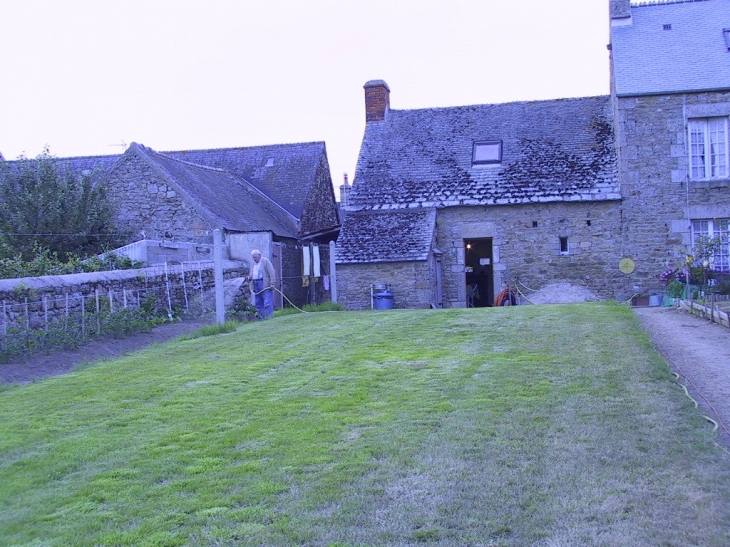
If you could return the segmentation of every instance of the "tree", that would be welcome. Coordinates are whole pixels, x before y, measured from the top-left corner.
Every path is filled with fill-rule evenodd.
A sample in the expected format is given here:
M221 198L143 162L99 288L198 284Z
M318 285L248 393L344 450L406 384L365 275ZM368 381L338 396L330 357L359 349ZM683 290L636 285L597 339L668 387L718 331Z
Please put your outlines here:
M13 162L0 162L0 257L19 257L29 262L42 248L55 253L63 260L73 256L86 256L99 253L121 243L123 239L117 232L114 221L114 209L107 197L106 182L101 172L75 173L62 164L45 149L36 159L22 157Z

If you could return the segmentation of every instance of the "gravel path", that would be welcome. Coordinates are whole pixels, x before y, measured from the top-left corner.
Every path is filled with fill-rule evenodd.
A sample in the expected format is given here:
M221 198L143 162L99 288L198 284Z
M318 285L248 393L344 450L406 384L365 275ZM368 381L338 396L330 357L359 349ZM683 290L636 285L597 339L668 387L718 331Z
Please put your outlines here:
M644 329L675 372L680 373L682 383L686 385L691 395L698 403L703 413L720 423L717 435L718 442L730 450L730 329L718 325L675 308L657 307L634 308L635 313Z

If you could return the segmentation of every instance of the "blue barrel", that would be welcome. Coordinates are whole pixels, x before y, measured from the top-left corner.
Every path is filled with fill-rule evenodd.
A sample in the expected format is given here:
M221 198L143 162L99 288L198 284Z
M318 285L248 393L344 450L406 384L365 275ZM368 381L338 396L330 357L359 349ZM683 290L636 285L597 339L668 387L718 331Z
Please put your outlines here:
M375 293L373 295L373 308L377 310L384 310L393 309L393 300L394 296L392 292L385 290L386 291Z

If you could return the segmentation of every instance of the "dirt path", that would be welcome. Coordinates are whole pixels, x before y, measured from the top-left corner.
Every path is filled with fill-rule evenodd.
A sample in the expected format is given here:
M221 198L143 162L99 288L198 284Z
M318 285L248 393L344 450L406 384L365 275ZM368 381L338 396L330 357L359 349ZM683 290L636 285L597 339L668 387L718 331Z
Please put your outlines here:
M730 450L730 358L730 329L718 325L674 308L657 307L633 308L643 328L649 335L657 348L667 360L674 371L680 374L682 383L686 385L691 395L698 403L702 412L718 422L720 426L717 433L717 441Z
M29 383L43 378L68 372L78 365L120 356L156 343L166 342L213 322L212 318L181 321L173 323L166 323L156 326L148 333L139 333L122 338L105 338L94 340L84 347L74 350L60 350L47 354L39 354L21 361L0 364L0 383L16 383L20 384Z

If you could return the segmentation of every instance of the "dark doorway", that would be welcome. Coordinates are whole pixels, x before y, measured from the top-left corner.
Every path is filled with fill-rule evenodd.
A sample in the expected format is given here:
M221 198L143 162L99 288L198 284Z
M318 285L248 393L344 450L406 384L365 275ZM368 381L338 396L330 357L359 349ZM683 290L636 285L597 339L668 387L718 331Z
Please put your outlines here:
M493 272L492 238L481 238L464 240L465 250L465 258L467 307L485 307L492 306L494 301Z

